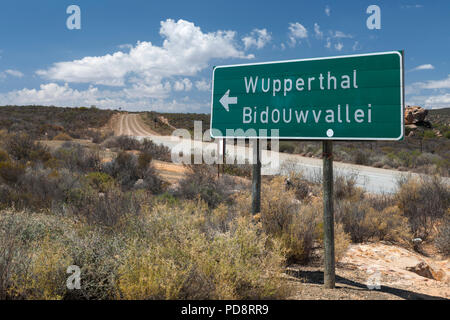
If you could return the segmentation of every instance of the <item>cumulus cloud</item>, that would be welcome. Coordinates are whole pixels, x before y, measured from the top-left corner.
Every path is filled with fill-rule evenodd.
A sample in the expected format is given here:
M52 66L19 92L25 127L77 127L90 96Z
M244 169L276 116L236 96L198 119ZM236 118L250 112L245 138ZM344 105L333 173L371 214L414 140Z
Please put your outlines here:
M431 64L422 64L424 65L420 65L412 69L411 71L430 70L431 70L435 69L433 65Z
M255 48L260 49L262 48L273 39L270 33L264 28L265 29L255 29L248 35L242 38L242 40L244 44L245 50L247 50L252 47L257 47Z
M129 76L136 83L136 79L149 83L159 82L164 78L178 76L192 76L207 67L210 60L216 58L222 59L233 58L252 59L254 55L247 55L237 47L235 39L236 32L232 31L220 31L205 33L194 23L180 19L176 21L169 19L161 22L160 34L164 39L162 46L157 46L145 41L139 42L126 53L120 51L102 56L92 56L73 61L57 62L47 69L37 71L37 74L49 80L112 86L124 86Z
M181 101L174 99L169 100L162 98L148 98L149 95L155 96L150 91L154 90L158 91L167 90L168 83L162 84L160 88L143 87L124 88L120 90L101 90L91 85L86 90L79 90L70 88L68 84L60 85L56 83L48 83L40 85L39 89L26 89L17 90L6 93L0 93L0 104L5 105L52 105L73 107L95 105L101 108L121 108L129 110L150 110L170 112L187 112L207 110L209 106L209 101L202 102L190 101ZM137 89L142 91L137 93Z
M408 97L408 103L420 105L429 108L437 108L450 107L450 73L446 78L438 80L430 80L423 82L417 82L410 85L406 86L405 91Z
M294 22L296 23L290 23L288 28L289 30L289 35L288 33L290 44L291 46L295 46L297 42L301 42L299 40L308 38L308 32L306 28L301 24L298 22Z
M207 91L211 90L211 87L209 82L205 80L195 81L195 85L197 89L197 90L202 91Z
M445 79L437 80L431 80L424 82L417 82L411 85L412 88L425 89L430 89L428 90L437 89L450 89L450 73Z
M327 5L325 8L325 14L328 16L332 15L331 14L331 8Z
M184 79L175 82L175 83L173 87L175 91L190 91L192 88L192 83L188 78L184 78Z

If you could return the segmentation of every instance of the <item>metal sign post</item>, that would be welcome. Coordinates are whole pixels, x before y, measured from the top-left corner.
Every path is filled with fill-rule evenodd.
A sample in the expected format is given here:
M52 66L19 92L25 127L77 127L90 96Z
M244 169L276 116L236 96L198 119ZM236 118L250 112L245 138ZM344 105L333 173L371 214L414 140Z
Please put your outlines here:
M259 139L255 139L253 146L253 154L252 177L252 214L254 215L260 213L261 185L261 165L260 152Z
M334 240L334 209L333 202L334 198L333 191L333 148L332 141L323 141L323 201L324 243L324 282L325 288L331 289L335 287L335 263Z

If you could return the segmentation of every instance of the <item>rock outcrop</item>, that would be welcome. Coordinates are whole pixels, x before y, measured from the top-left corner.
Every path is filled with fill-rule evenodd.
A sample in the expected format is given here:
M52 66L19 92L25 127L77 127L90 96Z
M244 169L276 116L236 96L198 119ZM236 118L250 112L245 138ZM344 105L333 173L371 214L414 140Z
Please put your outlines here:
M419 106L407 106L405 112L405 124L408 125L420 125L426 123L425 119L428 114L428 110L425 109Z

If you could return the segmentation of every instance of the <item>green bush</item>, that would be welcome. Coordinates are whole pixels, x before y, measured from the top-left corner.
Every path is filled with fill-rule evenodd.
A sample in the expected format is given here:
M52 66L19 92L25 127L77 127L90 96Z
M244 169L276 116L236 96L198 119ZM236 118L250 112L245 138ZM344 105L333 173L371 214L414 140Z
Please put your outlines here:
M87 173L86 177L88 184L93 188L99 192L103 192L103 193L110 189L114 187L115 182L113 178L109 175L105 173L101 172L92 172L88 174Z

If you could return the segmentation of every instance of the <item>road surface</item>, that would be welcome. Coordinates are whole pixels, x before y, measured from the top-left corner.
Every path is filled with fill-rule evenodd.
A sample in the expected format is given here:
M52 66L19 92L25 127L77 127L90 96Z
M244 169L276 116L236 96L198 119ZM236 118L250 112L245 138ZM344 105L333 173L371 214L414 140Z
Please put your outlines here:
M189 139L172 136L163 136L159 135L147 127L138 114L121 114L117 122L115 130L116 135L126 135L133 136L140 140L147 138L153 140L155 143L164 145L168 147L172 150L181 151L192 150L197 154L201 154L202 149L205 155L205 150L219 150L217 143L194 141ZM334 161L334 168L335 176L340 175L347 176L352 175L356 176L356 184L371 193L395 193L397 186L397 181L404 175L418 176L418 174L401 172L397 171L364 166L338 162ZM262 156L262 174L268 175L275 174L286 174L293 171L302 173L307 180L318 182L321 178L322 166L322 160L314 158L304 157L297 155L273 152L272 159L278 158L279 165L271 167L270 157L266 157L264 152ZM242 146L235 149L237 157L240 161L251 158L254 150L250 147L244 147ZM444 178L446 182L450 184L450 178ZM227 149L226 153L231 152L231 149Z

